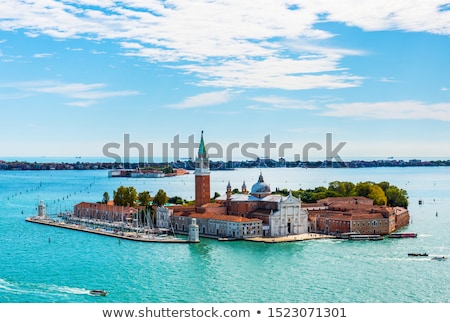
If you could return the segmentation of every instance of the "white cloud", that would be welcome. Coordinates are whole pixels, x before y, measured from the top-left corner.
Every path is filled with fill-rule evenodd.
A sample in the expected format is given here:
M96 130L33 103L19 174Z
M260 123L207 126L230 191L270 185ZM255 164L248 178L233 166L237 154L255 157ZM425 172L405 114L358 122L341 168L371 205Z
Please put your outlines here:
M366 0L341 0L339 1L327 0L308 1L308 8L317 12L327 13L326 20L346 23L348 25L355 26L367 31L396 30L401 30L413 32L426 32L446 35L450 35L450 12L445 10L441 10L442 6L448 5L448 0L429 0L425 1L419 0L399 0L395 1L387 0L380 0L376 1Z
M389 83L396 83L399 82L395 79L390 77L382 77L380 80L380 82Z
M231 99L232 95L230 91L224 90L226 91L219 91L213 92L203 93L185 98L182 102L174 104L168 105L169 108L183 109L200 107L209 106L219 105L227 102Z
M442 91L447 91L450 89L446 87L442 87L441 90Z
M276 109L272 107L271 107L256 105L252 105L245 107L250 110L261 111L273 111Z
M81 107L85 108L96 104L98 102L96 101L89 100L85 101L76 101L67 103L67 105L72 106Z
M141 57L152 62L164 63L168 66L198 77L198 86L277 88L291 90L322 88L340 88L360 86L363 77L351 74L341 63L345 57L351 55L366 55L362 50L317 45L322 41L336 36L321 28L321 22L340 22L369 31L382 30L398 30L450 35L450 10L445 10L448 2L439 0L380 0L376 1L366 0L296 0L289 2L272 0L244 1L174 0L170 2L162 1L126 0L120 1L102 0L64 1L48 0L29 2L11 0L2 3L0 15L0 30L21 30L31 38L43 34L59 39L72 38L84 38L90 40L108 39L115 41L120 45L124 55Z
M261 103L268 105L273 109L305 109L312 110L316 108L313 102L309 101L305 101L297 100L272 95L270 96L262 97L258 97L252 98L252 100ZM247 108L253 109L255 108L258 109L262 108L251 106Z
M83 93L105 87L105 84L99 83L88 84L80 83L72 83L66 84L57 82L49 81L43 81L41 82L25 82L18 85L28 90L36 92L57 94L61 94L73 97L74 95L78 95L79 93Z
M107 54L105 53L107 52L102 51L92 50L91 53L95 55Z
M337 74L332 72L337 69L332 63L326 59L318 59L307 61L300 61L292 59L268 58L262 61L245 59L237 60L229 60L220 64L202 65L194 64L181 66L181 68L188 70L201 78L197 85L206 86L231 87L238 86L248 88L277 88L289 90L304 90L317 88L338 89L359 86L364 78L342 72ZM330 73L323 73L326 71L330 71Z
M100 90L108 86L103 83L94 83L90 84L82 83L63 83L45 80L46 81L32 81L28 82L0 84L0 88L9 88L20 92L24 96L29 96L35 93L44 93L64 96L70 98L82 99L87 101L68 102L67 105L80 106L89 106L97 102L93 100L103 99L112 97L129 96L138 95L139 92L130 90L112 91L106 91Z
M53 56L55 54L53 53L37 53L39 54L34 54L33 57L38 58L48 58Z
M71 51L83 51L83 49L81 48L76 48L66 47L66 50Z
M141 49L144 47L141 44L132 42L121 42L120 44L122 48L133 49Z
M396 101L392 102L378 102L374 103L360 102L351 103L331 104L326 106L330 109L323 113L324 116L341 117L348 117L368 119L398 119L409 120L407 119L418 120L427 119L445 121L450 121L450 103L445 103L427 104L417 101Z
M22 99L26 98L30 96L30 94L18 93L9 93L7 94L0 94L0 100L13 100Z

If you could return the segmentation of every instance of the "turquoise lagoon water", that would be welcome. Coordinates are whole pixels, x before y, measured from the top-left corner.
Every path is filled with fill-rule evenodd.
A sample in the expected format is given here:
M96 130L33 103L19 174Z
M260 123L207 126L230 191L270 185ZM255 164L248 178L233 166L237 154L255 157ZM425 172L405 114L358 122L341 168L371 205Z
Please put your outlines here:
M411 224L404 230L418 232L416 239L385 239L381 241L353 241L325 240L270 244L237 241L223 242L203 238L199 244L158 244L135 242L46 226L25 222L25 218L36 214L39 200L45 200L49 214L71 209L74 204L83 201L100 201L105 190L111 195L120 185L135 186L138 191L148 190L154 195L161 187L171 196L176 195L193 200L194 178L193 174L172 178L146 179L108 178L107 171L0 171L0 303L80 303L103 302L122 303L163 302L188 303L197 302L276 303L280 302L307 303L443 303L450 302L450 261L434 261L429 257L407 257L408 252L426 252L430 255L450 255L450 169L446 167L414 168L327 169L262 169L265 181L275 188L313 188L335 180L358 181L387 181L409 191ZM211 173L211 191L224 193L229 179L233 187L240 188L244 179L248 188L258 179L260 169L241 169L233 171L217 171ZM92 289L106 289L109 293L107 297L92 297L87 293ZM424 201L423 205L418 204L419 198Z

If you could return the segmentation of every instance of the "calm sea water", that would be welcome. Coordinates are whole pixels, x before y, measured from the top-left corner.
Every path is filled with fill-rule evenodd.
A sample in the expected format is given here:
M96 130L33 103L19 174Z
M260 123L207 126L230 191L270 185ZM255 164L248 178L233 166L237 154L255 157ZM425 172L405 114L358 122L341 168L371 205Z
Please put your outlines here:
M120 185L133 186L139 191L148 190L154 195L161 187L171 196L177 195L187 199L194 199L194 175L171 178L145 179L107 178L107 171L0 171L0 302L65 303L107 302L118 303L167 302L230 302L243 303L265 302L388 303L448 303L450 299L450 261L432 261L431 257L421 258L407 257L408 252L426 252L430 255L450 255L450 169L445 167L431 168L312 169L262 169L265 181L275 188L313 188L337 180L353 181L387 181L409 192L411 223L406 230L419 233L417 239L385 239L381 241L349 241L327 240L274 244L267 244L236 241L226 243L203 238L199 244L156 244L135 242L39 225L25 222L25 218L36 214L39 200L45 200L49 214L71 209L74 204L83 201L100 201L105 190L111 195ZM224 193L229 179L233 187L240 188L244 179L248 188L258 179L260 169L240 169L233 171L218 171L211 174L211 192ZM109 293L107 297L93 297L88 295L90 289L106 289ZM418 199L423 199L424 205L418 205Z

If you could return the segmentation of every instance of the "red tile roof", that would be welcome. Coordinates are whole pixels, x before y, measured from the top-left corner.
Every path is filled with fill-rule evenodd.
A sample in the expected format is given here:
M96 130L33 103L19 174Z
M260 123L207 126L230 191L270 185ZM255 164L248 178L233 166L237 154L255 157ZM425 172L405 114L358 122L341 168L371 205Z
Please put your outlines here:
M85 202L81 202L77 204L76 203L75 207L89 209L95 209L100 211L104 211L122 213L134 213L145 208L146 207L137 207L121 206L113 205L98 203Z

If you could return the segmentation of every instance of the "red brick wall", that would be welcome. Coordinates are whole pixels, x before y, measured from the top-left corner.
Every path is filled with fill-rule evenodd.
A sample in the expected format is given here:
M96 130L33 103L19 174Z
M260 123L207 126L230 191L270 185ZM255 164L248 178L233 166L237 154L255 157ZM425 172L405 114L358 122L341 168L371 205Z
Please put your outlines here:
M210 176L208 175L196 175L195 178L195 204L198 208L199 207L205 204L210 203Z
M409 212L406 212L396 215L396 230L397 230L405 226L409 225L410 221L410 217Z

